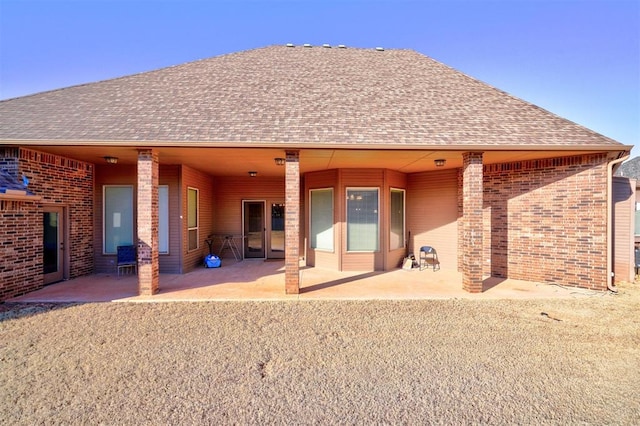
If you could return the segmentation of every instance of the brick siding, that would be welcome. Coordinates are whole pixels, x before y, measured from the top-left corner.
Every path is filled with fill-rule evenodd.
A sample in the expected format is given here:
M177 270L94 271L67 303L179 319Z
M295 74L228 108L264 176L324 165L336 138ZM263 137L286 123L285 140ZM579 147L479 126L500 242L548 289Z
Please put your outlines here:
M69 252L68 279L93 273L93 187L94 165L63 157L27 149L8 148L0 151L0 164L20 177L23 175L29 178L29 190L42 198L37 202L12 202L4 201L0 209L0 230L2 249L0 261L0 299L2 300L34 290L43 285L42 256L42 217L44 205L55 205L67 209L67 236L66 247Z
M462 220L462 248L463 254L462 261L463 289L469 292L476 293L483 291L482 263L483 233L482 234L483 222L482 206L483 202L483 168L482 163L483 157L482 153L475 152L463 153L462 206L463 215Z
M0 200L0 301L38 289L43 286L42 269L42 263L37 260L42 259L42 210L37 202Z
M488 165L484 165L484 241L483 264L484 274L499 277L551 283L606 291L607 249L607 157L602 154Z
M300 213L301 212L299 151L286 151L285 189L285 264L285 292L288 294L299 294L299 279Z
M138 237L137 250L138 274L138 287L140 295L150 296L156 293L159 288L158 228L158 185L159 177L158 154L155 150L140 150L138 154L137 171L138 182L137 189L137 201L138 205L137 222L137 233Z

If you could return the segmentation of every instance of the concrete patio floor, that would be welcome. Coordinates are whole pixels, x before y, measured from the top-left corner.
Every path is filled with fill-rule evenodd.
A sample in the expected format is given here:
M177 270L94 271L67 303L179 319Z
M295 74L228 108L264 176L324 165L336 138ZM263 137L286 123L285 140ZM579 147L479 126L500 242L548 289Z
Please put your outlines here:
M301 292L297 295L285 295L284 290L284 261L245 260L238 262L225 259L221 268L210 269L200 268L186 274L160 274L159 293L152 296L137 296L137 277L133 275L99 274L82 277L50 285L28 294L7 300L7 302L105 302L109 301L132 302L203 301L334 300L401 300L461 298L470 299L507 299L566 298L599 294L588 290L563 287L555 285L507 279L486 278L484 293L472 294L462 290L462 276L456 271L444 270L434 271L430 269L405 271L401 269L385 272L342 272L310 267L301 268Z

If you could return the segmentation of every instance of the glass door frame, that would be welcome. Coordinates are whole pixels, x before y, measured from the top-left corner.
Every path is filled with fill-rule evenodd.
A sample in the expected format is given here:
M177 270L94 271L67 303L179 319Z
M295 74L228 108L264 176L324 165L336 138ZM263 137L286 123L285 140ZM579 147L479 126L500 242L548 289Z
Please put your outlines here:
M285 228L284 213L285 210L284 205L284 200L277 199L268 201L267 207L268 213L266 220L267 236L266 234L267 252L267 258L274 259L284 259L286 243L284 226ZM282 231L274 229L273 205L280 205L283 207L282 226ZM282 250L274 250L274 242L277 242L282 245Z
M48 284L60 281L66 278L68 274L66 269L68 264L67 257L68 251L66 247L67 236L66 235L66 210L64 206L44 205L42 212L43 221L46 213L56 213L58 218L57 224L56 243L55 253L57 254L56 264L56 271L48 273L44 273L45 240L44 229L44 222L42 226L43 238L42 242L43 246L43 283Z
M267 253L267 231L266 200L251 200L253 199L246 200L242 199L242 243L243 258L266 259ZM248 242L247 228L246 224L247 204L261 204L262 208L262 228L261 237L262 251L261 256L248 256L247 250Z

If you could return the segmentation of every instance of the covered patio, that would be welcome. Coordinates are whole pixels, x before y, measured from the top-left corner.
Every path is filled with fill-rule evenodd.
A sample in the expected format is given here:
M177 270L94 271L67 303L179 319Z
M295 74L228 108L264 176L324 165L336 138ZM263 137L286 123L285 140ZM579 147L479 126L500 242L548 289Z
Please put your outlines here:
M343 272L314 267L300 267L301 290L299 294L286 294L282 292L285 270L284 261L245 260L237 262L225 259L222 267L212 269L200 268L185 274L160 274L160 291L152 296L138 296L138 280L134 274L119 276L115 273L90 275L50 285L36 291L7 300L7 302L59 302L164 302L187 301L286 301L309 300L404 300L464 298L469 299L529 299L578 297L596 293L588 290L564 287L556 285L509 279L484 278L484 292L475 294L464 291L461 286L462 274L451 270L405 270L399 269L383 272Z

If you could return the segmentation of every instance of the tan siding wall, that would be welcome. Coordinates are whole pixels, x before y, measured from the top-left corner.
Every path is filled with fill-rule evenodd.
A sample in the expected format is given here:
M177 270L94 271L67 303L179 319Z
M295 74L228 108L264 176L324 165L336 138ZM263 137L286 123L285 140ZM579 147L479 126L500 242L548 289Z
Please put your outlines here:
M215 179L216 208L216 219L213 230L214 234L226 234L241 235L243 231L242 214L242 200L257 200L266 201L266 226L269 230L270 203L284 203L285 194L284 177L259 177L254 178L246 177L221 177ZM225 251L222 257L233 257L231 253ZM242 245L238 243L239 248L242 252Z
M323 267L348 271L388 270L398 267L405 254L405 248L389 250L389 222L390 192L391 188L406 189L406 174L382 169L344 169L318 172L305 175L305 194L306 204L309 205L309 191L313 189L334 188L334 252L316 251L307 246L308 253L307 262L309 266ZM377 188L379 192L379 251L372 253L346 252L346 205L345 201L347 188ZM309 236L310 216L305 216L305 234Z
M407 176L406 174L390 170L385 170L385 190L384 188L386 202L384 210L386 215L384 236L385 246L385 270L391 270L400 266L406 254L406 248L402 248L393 250L390 247L390 219L389 215L390 211L390 193L391 189L406 189L407 185ZM407 244L406 237L406 223L407 217L405 212L405 245ZM405 190L405 211L406 211L407 194Z
M341 236L343 249L341 269L345 271L361 271L384 270L384 259L386 235L384 231L387 218L385 206L388 200L384 190L384 169L342 169L340 172L340 190L337 198L342 201L339 212L340 221L344 225L340 228L343 231ZM353 253L347 251L346 212L346 206L345 204L347 188L353 188L355 187L377 187L379 190L379 204L380 242L378 251L371 253Z
M409 250L418 258L420 246L431 246L436 249L442 269L458 270L458 222L458 169L411 174L408 176L407 189L407 224L411 237L409 243Z
M333 188L334 192L334 215L333 219L334 227L334 251L330 252L319 250L315 250L310 247L310 240L306 237L306 265L340 270L340 256L342 244L339 231L341 229L339 221L338 209L337 204L335 199L338 192L338 174L337 170L329 170L305 175L305 191L304 198L306 206L310 206L310 190L314 189ZM304 219L304 235L310 236L310 210L306 209Z
M308 235L307 229L305 225L308 219L309 215L308 206L306 197L307 193L305 190L305 177L301 175L300 190L300 213L299 234L300 238L299 243L299 255L301 260L305 260L308 255L307 249L308 243Z
M159 170L159 185L168 185L169 193L169 254L160 254L159 259L160 273L182 273L181 262L182 255L181 246L182 237L181 230L181 203L180 180L181 166L166 166L160 165Z
M614 280L617 282L633 282L635 275L634 238L635 209L636 187L636 181L627 178L613 177L613 226L614 230L613 245L613 260Z
M214 212L215 195L213 182L210 176L195 169L186 166L182 166L181 173L181 191L182 213L183 220L181 225L183 262L182 272L188 272L198 267L202 267L204 258L208 252L208 246L205 241L214 231L213 225L215 221ZM188 188L193 188L198 190L199 200L198 225L199 229L198 238L198 248L194 250L188 250L188 232L187 211L188 203L187 199L188 195Z
M93 249L96 272L103 273L112 273L116 271L116 255L106 255L102 254L103 244L103 185L132 185L134 193L134 219L137 212L137 204L135 197L137 186L137 167L133 165L118 165L96 165L96 177L94 189L94 204L95 208ZM169 185L169 255L161 254L159 258L160 273L180 273L181 246L180 241L181 236L180 231L181 224L180 215L180 188L179 184L180 172L180 166L159 166L159 185ZM138 242L135 233L135 219L134 221L134 243Z
M114 165L97 165L95 173L94 200L95 211L94 220L94 238L93 245L95 269L99 273L116 273L116 255L107 255L103 254L103 215L104 211L103 198L103 185L131 185L133 189L134 229L133 243L136 244L137 240L137 236L135 233L135 220L137 209L135 197L137 184L137 170L135 165L124 165L116 164Z

